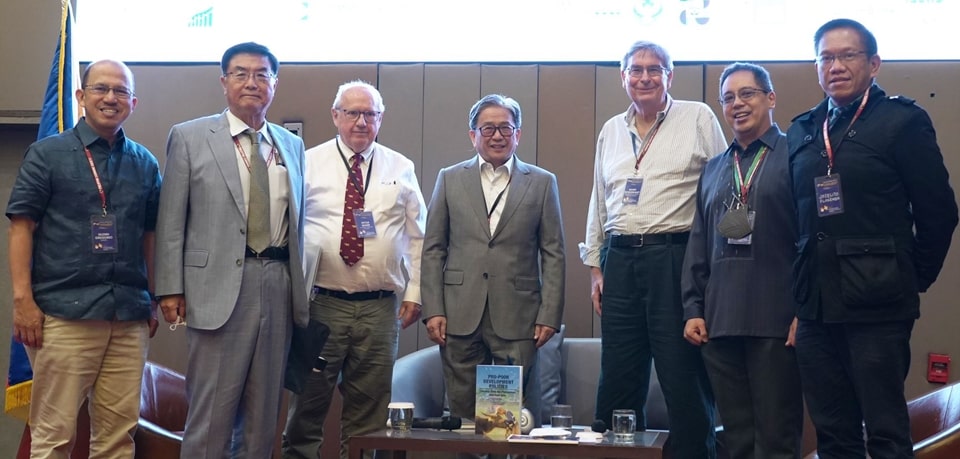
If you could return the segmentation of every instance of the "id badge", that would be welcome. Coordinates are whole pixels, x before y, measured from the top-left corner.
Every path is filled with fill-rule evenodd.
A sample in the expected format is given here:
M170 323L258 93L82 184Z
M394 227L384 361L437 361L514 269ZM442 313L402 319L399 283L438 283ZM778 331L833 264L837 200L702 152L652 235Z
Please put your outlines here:
M754 226L755 216L755 211L748 211L746 214L747 221L750 229L750 233L743 237L739 238L728 238L727 240L728 244L735 245L752 245L752 231Z
M841 183L839 174L831 174L833 175L815 177L815 188L817 203L817 208L819 217L825 217L844 213Z
M354 209L353 212L358 235L361 238L366 238L375 237L377 234L373 215L371 211L365 211L361 209Z
M91 247L93 253L116 253L118 250L118 246L116 228L116 217L113 215L95 215L91 217Z
M639 177L631 177L627 179L625 187L622 203L628 205L637 205L639 202L639 198L643 183L643 178Z

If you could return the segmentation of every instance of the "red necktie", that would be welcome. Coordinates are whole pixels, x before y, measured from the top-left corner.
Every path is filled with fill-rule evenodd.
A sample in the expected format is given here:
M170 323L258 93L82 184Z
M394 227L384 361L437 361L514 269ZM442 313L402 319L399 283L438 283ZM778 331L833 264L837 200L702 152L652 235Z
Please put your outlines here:
M359 238L353 210L362 210L364 206L363 183L363 178L360 166L362 159L361 154L355 154L352 159L352 164L346 186L344 210L340 249L340 255L348 266L352 266L358 262L363 255L363 239Z

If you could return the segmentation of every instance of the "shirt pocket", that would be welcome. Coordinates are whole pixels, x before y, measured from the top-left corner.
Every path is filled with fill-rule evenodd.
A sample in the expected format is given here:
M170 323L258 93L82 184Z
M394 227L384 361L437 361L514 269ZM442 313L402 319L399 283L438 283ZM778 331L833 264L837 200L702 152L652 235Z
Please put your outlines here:
M903 295L900 269L898 264L895 240L891 237L859 238L841 239L837 241L836 250L839 267L841 299L843 303L851 307L861 307L882 306L901 299Z

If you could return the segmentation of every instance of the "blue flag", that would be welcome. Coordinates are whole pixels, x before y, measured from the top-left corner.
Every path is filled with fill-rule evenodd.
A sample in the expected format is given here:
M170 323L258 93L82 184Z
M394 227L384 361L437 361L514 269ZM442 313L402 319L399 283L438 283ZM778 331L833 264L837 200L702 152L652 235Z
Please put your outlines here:
M38 140L61 132L74 126L78 117L78 109L75 97L75 91L79 86L78 64L74 58L71 41L74 18L70 0L62 0L62 10L59 37L53 58L48 84L43 103L38 134ZM23 345L12 340L11 345L10 364L7 381L5 403L5 413L25 421L28 417L32 388L33 373Z

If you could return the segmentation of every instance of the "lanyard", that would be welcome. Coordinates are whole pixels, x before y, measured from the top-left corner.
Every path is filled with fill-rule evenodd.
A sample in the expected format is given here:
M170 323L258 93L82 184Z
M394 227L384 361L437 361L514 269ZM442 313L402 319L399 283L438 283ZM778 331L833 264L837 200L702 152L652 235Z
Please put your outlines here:
M499 193L495 199L493 204L487 214L487 218L488 222L489 222L494 212L502 198L505 192L508 188L512 180L512 174L511 174L506 185Z
M834 150L829 135L829 115L824 119L823 128L823 134L825 146L828 158L827 176L832 174L834 163ZM858 118L861 115L868 100L870 88L869 87L866 91L858 108L839 141L837 145L838 149L847 133Z
M251 166L248 158L244 150L237 137L235 136L233 140L240 153L242 159L249 173ZM271 146L271 151L266 161L266 167L269 168L270 164L275 161L279 166L279 159L276 155L276 149Z
M740 165L740 157L736 150L734 150L733 162L734 170L734 178L735 184L739 192L738 198L741 203L746 203L748 191L757 174L757 171L768 150L764 144L759 150L754 157L752 162L747 171L746 177L743 176Z
M366 184L358 183L356 178L352 173L352 169L347 160L339 144L339 136L335 143L343 163L347 169L348 175L355 188L361 195L361 197L365 199L366 190L368 190L372 173L373 157L373 153L372 151L366 175Z
M636 153L637 157L635 164L635 175L638 173L640 162L646 154L650 147L654 138L662 124L668 112L672 105L672 100L666 109L667 110L658 113L656 121L654 125L650 130L648 134L648 138L644 141L640 151ZM633 150L636 152L636 136L630 136L633 143Z
M103 187L91 153L89 149L84 145L84 151L97 187L99 195L101 200L103 217L107 215L106 194Z

